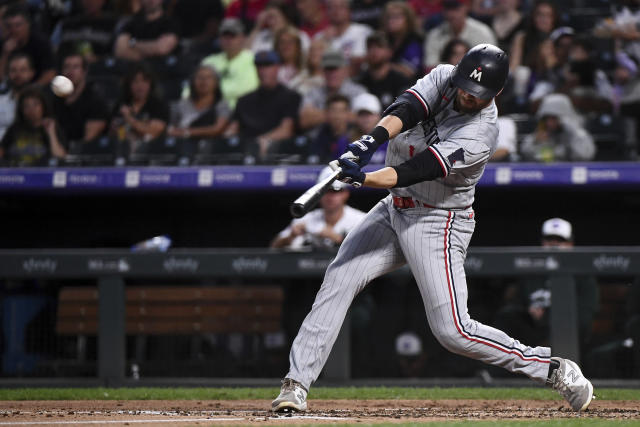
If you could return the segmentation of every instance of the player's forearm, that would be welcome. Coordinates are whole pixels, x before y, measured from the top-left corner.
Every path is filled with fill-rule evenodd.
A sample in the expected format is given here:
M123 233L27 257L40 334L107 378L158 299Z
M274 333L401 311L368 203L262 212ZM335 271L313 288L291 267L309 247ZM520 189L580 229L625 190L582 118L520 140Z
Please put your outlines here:
M389 139L391 139L398 135L402 131L403 123L401 119L393 115L387 115L378 122L377 126L381 126L385 128L389 134Z
M365 173L365 179L363 185L369 187L374 188L389 189L394 187L397 183L397 173L393 168L389 167L384 168L373 172Z

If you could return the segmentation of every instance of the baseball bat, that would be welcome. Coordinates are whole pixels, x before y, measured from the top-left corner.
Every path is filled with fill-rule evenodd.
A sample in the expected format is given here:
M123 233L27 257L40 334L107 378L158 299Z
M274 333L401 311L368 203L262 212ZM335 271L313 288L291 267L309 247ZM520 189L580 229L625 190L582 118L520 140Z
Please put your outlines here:
M300 218L310 211L317 203L322 196L328 191L334 181L338 178L342 171L341 169L336 169L333 173L323 180L310 188L293 202L290 207L291 215L295 218Z

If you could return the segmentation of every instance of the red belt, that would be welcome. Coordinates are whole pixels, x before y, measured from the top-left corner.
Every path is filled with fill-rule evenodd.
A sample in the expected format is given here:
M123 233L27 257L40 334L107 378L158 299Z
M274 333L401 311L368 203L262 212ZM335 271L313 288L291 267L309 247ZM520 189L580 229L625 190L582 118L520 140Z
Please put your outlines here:
M435 208L436 207L416 200L410 197L401 197L393 196L393 202L394 206L403 209L419 207Z

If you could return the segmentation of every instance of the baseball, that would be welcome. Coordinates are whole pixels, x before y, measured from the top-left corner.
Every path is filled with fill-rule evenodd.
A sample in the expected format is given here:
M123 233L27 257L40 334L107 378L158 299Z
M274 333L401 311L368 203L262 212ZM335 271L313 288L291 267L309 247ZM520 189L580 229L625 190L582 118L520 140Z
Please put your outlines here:
M60 75L54 77L51 83L51 88L54 94L60 97L65 97L69 95L73 92L74 88L73 84L67 77Z

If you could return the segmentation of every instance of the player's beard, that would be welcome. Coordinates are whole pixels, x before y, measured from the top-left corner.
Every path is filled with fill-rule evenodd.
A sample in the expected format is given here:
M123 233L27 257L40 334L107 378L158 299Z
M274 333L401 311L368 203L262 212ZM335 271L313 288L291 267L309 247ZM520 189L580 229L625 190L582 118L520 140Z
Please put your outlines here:
M454 100L454 106L455 110L465 114L473 114L487 107L491 103L491 99L487 100L483 100L478 98L472 97L467 97L461 94L462 90L458 89L456 96Z

